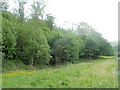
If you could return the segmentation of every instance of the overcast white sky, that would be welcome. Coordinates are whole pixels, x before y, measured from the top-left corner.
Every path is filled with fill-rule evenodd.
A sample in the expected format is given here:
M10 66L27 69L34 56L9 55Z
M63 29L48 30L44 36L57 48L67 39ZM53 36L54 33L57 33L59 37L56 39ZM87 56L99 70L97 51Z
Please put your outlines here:
M77 23L77 24L83 21L88 23L90 25L97 31L101 33L103 37L110 41L118 40L118 1L120 0L48 0L48 3L46 9L45 8L46 13L51 13L56 18L56 22L57 26L63 26L63 24L67 21L75 23ZM12 3L11 1L11 6L13 6Z

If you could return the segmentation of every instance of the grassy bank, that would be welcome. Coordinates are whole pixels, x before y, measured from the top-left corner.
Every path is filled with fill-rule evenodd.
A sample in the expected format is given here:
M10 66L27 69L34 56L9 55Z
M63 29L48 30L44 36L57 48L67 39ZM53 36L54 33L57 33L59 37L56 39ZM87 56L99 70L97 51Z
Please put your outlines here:
M113 57L103 57L103 58L96 60L91 60L75 64L69 64L59 67L61 68L56 68L50 67L52 68L47 68L39 70L27 70L9 71L2 74L3 78L2 83L3 88L111 88L118 87L118 75L116 70L117 68L117 60Z

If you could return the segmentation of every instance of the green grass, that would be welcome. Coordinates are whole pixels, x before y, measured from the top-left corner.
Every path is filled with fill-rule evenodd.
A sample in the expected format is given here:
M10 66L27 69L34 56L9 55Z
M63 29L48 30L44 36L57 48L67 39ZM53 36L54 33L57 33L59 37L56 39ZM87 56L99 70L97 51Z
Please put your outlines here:
M118 66L117 61L114 57L107 57L96 60L91 60L83 62L83 61L77 64L70 64L64 65L59 68L49 68L38 70L34 70L26 71L28 70L20 71L10 71L3 73L3 75L2 84L3 88L117 88L118 86L118 75L116 70Z

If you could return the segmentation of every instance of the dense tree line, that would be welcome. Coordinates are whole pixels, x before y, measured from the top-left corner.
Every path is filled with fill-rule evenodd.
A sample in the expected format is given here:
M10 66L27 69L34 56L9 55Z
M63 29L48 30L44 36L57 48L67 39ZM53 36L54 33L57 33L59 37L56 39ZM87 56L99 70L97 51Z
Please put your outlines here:
M3 58L9 60L15 60L17 59L21 60L24 64L33 66L40 65L50 65L63 63L68 62L73 62L82 58L95 58L101 56L109 56L114 54L113 51L111 44L105 39L101 36L101 34L95 31L93 27L84 22L82 22L78 25L76 30L75 31L71 30L66 30L55 25L54 20L55 19L52 15L48 14L44 17L47 17L43 19L43 12L45 5L40 3L41 2L34 2L32 6L33 10L33 11L30 18L26 20L24 17L24 11L20 11L23 7L24 6L20 6L19 11L19 15L17 15L8 11L2 9L2 46ZM23 5L26 3L22 4L19 3L19 5ZM43 6L40 8L41 4Z

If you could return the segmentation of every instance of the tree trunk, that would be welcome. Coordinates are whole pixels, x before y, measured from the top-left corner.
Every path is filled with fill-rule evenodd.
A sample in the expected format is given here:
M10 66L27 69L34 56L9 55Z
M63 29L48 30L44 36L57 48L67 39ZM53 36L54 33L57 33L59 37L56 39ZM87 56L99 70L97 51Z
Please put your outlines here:
M34 58L32 57L29 63L30 66L34 66L33 65Z
M25 2L19 2L19 9L20 21L23 22L24 20L24 6Z

